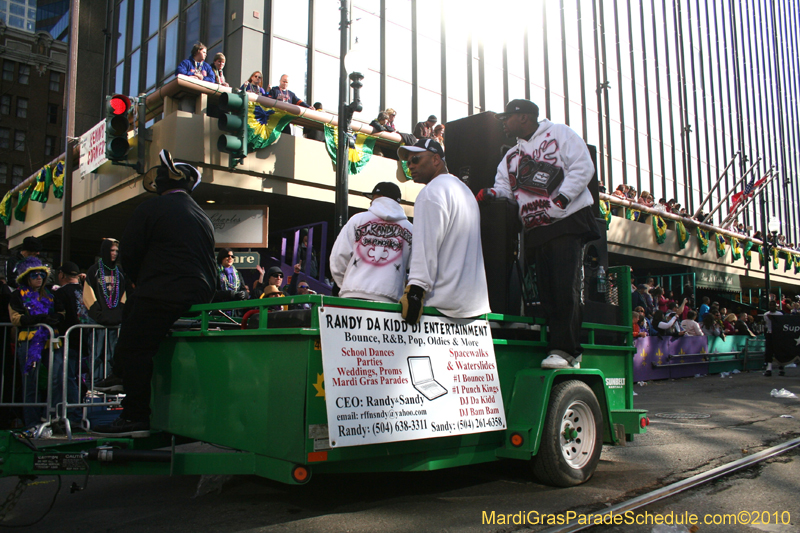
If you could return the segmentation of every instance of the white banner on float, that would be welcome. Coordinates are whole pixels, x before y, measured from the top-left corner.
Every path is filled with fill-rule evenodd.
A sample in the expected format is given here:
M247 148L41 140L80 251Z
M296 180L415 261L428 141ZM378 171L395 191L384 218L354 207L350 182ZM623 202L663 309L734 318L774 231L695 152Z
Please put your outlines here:
M319 317L330 447L339 447L411 440L501 430L507 428L490 328L487 321L423 316L419 324L412 326L405 323L400 314L348 308L321 307Z

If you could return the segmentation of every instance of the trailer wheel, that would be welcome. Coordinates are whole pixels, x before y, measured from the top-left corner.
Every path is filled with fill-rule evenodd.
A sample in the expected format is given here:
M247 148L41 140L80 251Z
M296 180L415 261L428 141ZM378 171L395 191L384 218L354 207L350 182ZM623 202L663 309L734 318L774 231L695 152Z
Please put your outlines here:
M531 459L531 468L535 477L540 483L562 487L574 486L588 481L593 474L599 461L602 448L602 433L603 421L599 403L590 387L581 381L571 380L559 384L552 389L538 454Z

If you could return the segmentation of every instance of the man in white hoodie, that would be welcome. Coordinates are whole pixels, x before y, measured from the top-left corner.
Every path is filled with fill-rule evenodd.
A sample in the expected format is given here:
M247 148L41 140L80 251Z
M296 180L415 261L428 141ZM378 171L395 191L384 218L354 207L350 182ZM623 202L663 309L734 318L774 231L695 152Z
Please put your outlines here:
M478 201L499 197L515 198L519 206L519 215L525 231L524 238L527 262L536 264L537 286L542 306L546 314L549 331L548 356L542 363L542 368L579 368L581 358L580 331L582 319L582 261L584 244L599 237L596 223L591 209L593 198L588 188L595 171L587 146L577 133L568 126L538 119L539 108L530 100L513 100L507 104L505 113L495 115L503 123L506 134L517 138L517 146L509 150L498 166L494 188L481 190L477 196Z
M364 194L372 200L368 211L354 215L346 224L335 241L330 258L331 272L334 280L340 288L339 296L395 303L399 300L403 293L411 248L413 227L400 204L401 192L397 185L389 182L383 182L376 185L371 194Z
M414 209L415 239L410 265L408 284L401 299L403 319L408 323L416 324L421 316L423 304L434 307L445 316L456 318L469 318L490 312L481 241L479 207L468 187L454 175L448 173L441 144L431 139L422 139L412 146L403 146L398 149L398 158L406 163L414 181L425 185L416 198Z

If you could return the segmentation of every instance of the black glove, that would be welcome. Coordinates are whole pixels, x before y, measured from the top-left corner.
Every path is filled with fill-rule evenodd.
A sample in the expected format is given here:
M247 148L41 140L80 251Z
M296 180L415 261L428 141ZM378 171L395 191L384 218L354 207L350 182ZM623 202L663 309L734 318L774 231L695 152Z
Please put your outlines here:
M553 201L553 203L557 205L558 207L562 209L566 209L570 201L567 197L562 194L559 194Z
M405 289L404 293L400 300L402 308L401 314L404 321L410 324L415 324L419 322L423 309L423 303L425 292L421 287L413 285L408 285Z
M59 325L63 318L61 314L54 312L49 314L48 314L44 320L45 323L49 325L54 327Z
M338 297L340 292L340 287L334 281L331 291L331 296L333 296Z
M248 299L248 294L244 291L235 291L233 294L233 299L236 300L244 300Z
M495 190L491 188L487 188L480 190L476 196L476 200L480 203L488 200L497 198L497 194Z
M42 323L46 323L48 315L44 314L38 315L22 315L20 318L20 322L21 326L27 327L33 325Z

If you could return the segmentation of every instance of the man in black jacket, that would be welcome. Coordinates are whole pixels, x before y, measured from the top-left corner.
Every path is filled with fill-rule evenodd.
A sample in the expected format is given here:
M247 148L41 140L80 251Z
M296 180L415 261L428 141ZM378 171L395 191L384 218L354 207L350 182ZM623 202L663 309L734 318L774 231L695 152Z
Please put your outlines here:
M129 221L121 242L121 260L135 289L129 297L118 340L115 357L121 360L123 385L126 395L122 403L123 413L109 425L95 428L94 432L109 436L145 437L149 435L150 399L154 357L161 341L168 333L171 327L192 305L210 302L214 294L216 275L213 225L205 213L190 196L202 177L197 169L185 163L173 163L167 150L161 150L161 166L153 183L145 183L145 188L160 195L139 205Z

